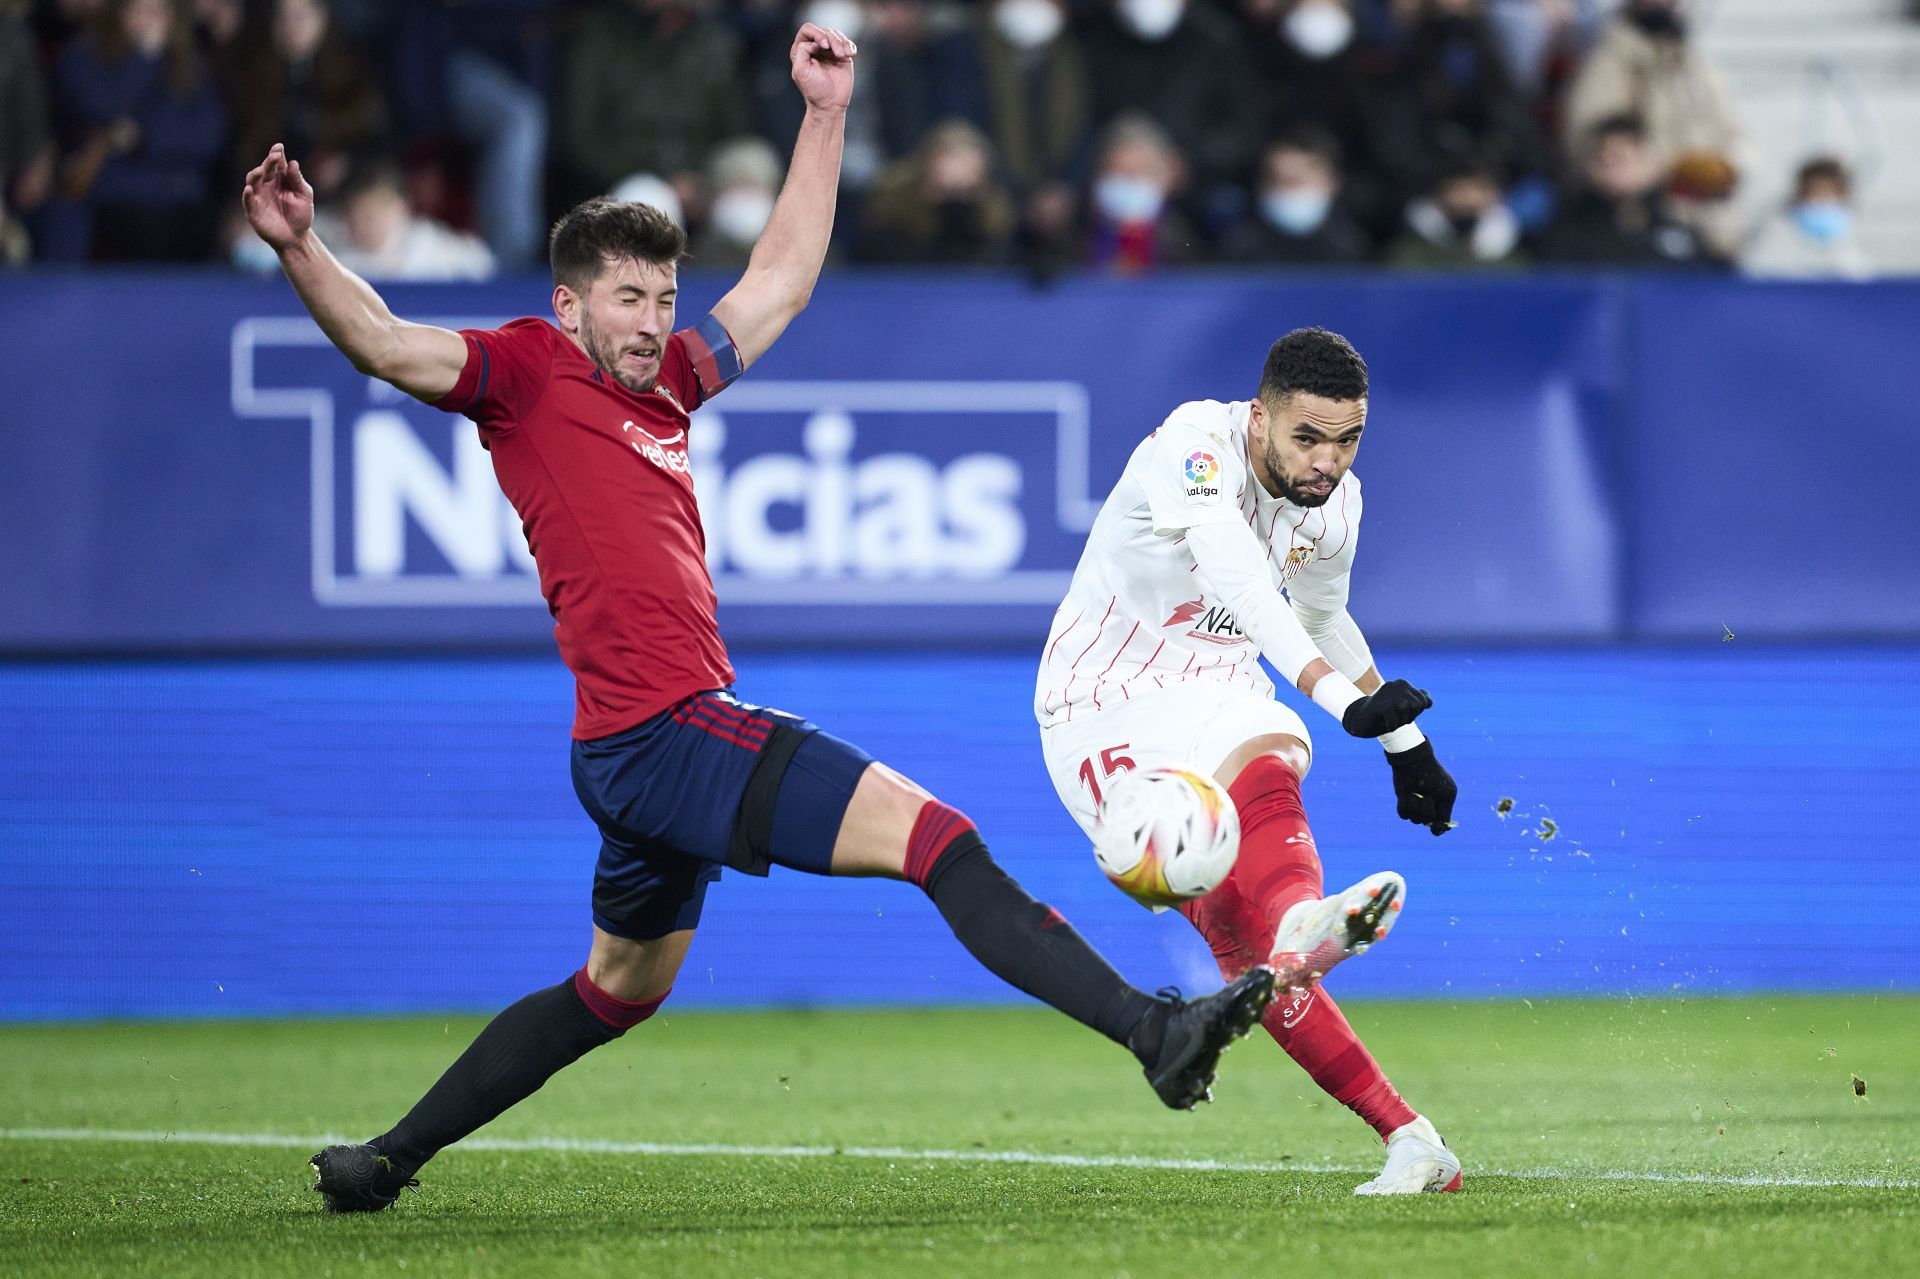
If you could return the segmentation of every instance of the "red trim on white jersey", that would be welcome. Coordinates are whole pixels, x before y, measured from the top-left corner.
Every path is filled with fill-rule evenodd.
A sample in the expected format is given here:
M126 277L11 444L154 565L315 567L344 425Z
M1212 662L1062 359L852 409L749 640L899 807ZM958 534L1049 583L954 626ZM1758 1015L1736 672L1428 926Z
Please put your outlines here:
M1113 608L1117 602L1117 595L1110 598L1109 604L1100 622L1097 626L1095 635L1074 662L1072 670L1077 671L1079 663L1098 641L1100 634L1104 629L1106 622L1111 616Z
M1058 634L1049 648L1046 659L1047 663L1051 663L1054 653L1060 643L1079 623L1083 619L1086 610L1084 606L1066 629ZM1064 602L1056 613L1064 611Z
M1344 548L1351 535L1351 523L1347 514L1347 487L1343 484L1340 490L1342 499L1340 508L1343 519L1343 535L1342 542L1330 553L1319 554L1316 558L1320 560L1330 560L1336 558ZM1324 539L1328 523L1323 519L1322 539Z
M1137 620L1123 642L1106 668L1104 668L1097 680L1104 680L1105 676L1110 672L1131 643L1132 639L1138 632L1140 624Z
M1036 683L1036 715L1042 724L1070 722L1079 710L1101 710L1113 705L1115 689L1129 701L1135 681L1146 693L1201 679L1239 690L1243 677L1254 695L1271 695L1272 678L1256 645L1241 635L1228 641L1229 621L1219 599L1210 599L1187 530L1196 520L1244 517L1251 535L1265 540L1265 560L1276 591L1286 595L1288 573L1323 560L1306 577L1318 592L1344 592L1344 573L1362 507L1342 483L1343 540L1326 541L1330 508L1301 508L1261 489L1247 468L1249 404L1196 401L1178 407L1152 441L1137 448L1094 523L1068 595L1055 614ZM1199 503L1181 482L1182 463L1195 447L1209 449L1228 468L1221 487L1236 505L1221 511L1217 494ZM1205 626L1169 624L1197 594L1211 614ZM1096 623L1078 653L1067 655L1067 643L1090 618ZM1131 656L1142 635L1154 639L1143 659ZM1110 595L1098 619L1092 609L1103 589ZM1214 508L1186 517L1192 504ZM1282 520L1290 526L1288 540L1279 538ZM1121 640L1116 646L1107 634L1110 625ZM1177 665L1173 659L1184 648L1187 660Z

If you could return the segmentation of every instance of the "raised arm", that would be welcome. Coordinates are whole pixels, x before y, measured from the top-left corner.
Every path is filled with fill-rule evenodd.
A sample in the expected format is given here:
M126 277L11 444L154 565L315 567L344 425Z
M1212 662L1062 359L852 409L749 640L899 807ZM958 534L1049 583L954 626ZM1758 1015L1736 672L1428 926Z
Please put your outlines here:
M340 264L312 230L314 193L280 143L273 145L264 161L247 175L243 196L244 210L256 234L276 251L285 274L322 331L352 362L355 368L431 404L453 391L468 356L464 338L450 330L399 320L367 282Z
M847 107L851 96L856 45L843 34L808 23L801 26L790 51L793 78L807 104L783 189L739 283L715 306L713 314L725 326L744 367L759 359L807 304L822 267L834 221Z

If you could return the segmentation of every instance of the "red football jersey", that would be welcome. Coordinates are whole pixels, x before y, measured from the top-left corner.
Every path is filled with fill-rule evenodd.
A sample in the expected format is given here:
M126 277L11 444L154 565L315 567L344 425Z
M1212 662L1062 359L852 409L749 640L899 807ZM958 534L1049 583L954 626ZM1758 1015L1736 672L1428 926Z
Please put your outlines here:
M546 320L526 317L494 330L462 330L469 352L458 383L435 407L462 413L477 422L502 489L522 520L563 659L576 677L575 739L587 740L626 730L694 693L729 686L735 677L716 625L715 601L688 457L689 413L726 384L705 331L724 337L716 322L672 335L664 346L658 382L648 394L636 395L600 371L580 348Z

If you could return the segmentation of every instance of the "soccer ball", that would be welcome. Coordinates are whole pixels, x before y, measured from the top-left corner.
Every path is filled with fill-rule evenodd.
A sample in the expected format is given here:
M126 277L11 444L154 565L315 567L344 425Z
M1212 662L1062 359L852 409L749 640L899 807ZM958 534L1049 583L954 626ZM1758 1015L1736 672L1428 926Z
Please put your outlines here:
M1225 789L1210 776L1184 767L1164 766L1133 770L1115 779L1103 803L1094 851L1102 871L1117 887L1145 905L1162 908L1202 896L1219 885L1232 871L1241 841L1238 814Z

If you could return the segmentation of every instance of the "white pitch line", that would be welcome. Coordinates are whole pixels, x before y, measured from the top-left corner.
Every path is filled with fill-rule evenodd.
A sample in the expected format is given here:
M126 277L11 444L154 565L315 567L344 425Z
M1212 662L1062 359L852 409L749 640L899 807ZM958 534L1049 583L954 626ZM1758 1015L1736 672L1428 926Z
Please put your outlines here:
M1120 1155L1079 1155L1013 1150L962 1150L891 1147L634 1142L565 1138L479 1138L464 1140L454 1150L509 1152L556 1152L621 1155L815 1159L834 1158L1052 1166L1069 1168L1242 1173L1362 1173L1372 1170L1363 1166L1295 1161L1277 1162ZM1617 1170L1585 1171L1554 1169L1468 1169L1473 1176L1542 1180L1590 1180L1737 1187L1920 1189L1920 1180L1889 1178L1824 1178L1795 1176L1687 1174ZM348 1139L333 1135L295 1136L282 1134L76 1128L0 1128L0 1141L77 1141L280 1148L312 1150Z

